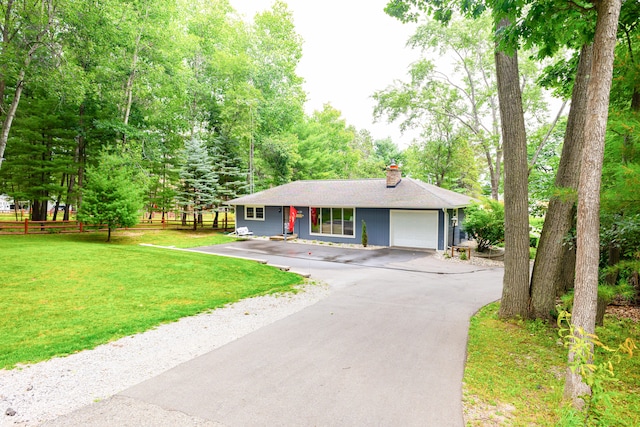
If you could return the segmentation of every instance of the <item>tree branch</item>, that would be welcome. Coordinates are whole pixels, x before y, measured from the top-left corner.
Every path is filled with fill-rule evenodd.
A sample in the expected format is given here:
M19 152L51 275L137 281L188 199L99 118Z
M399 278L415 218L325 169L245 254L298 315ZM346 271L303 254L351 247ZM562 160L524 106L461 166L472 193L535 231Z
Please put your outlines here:
M559 119L567 103L566 99L562 104L552 124L537 149L529 165L528 170L528 176L531 172L536 163L538 157L544 146L547 142Z

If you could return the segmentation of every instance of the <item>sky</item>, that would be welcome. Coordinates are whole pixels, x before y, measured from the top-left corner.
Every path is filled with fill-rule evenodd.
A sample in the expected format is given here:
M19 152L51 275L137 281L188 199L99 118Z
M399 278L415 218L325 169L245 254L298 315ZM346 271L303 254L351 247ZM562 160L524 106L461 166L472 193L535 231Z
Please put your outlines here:
M285 0L292 12L296 30L303 40L303 55L297 69L298 75L305 79L304 89L307 93L306 113L310 114L323 108L324 103L328 103L341 112L348 125L353 125L358 130L366 129L370 131L374 139L392 138L393 142L404 148L411 142L416 133L401 135L398 122L388 125L384 119L379 123L374 123L373 110L376 102L371 98L375 91L384 89L397 80L406 80L409 65L418 58L418 53L405 46L408 39L413 33L415 26L402 23L383 12L388 0L325 0L319 3L306 0ZM256 13L272 8L273 0L230 0L232 7L250 21Z

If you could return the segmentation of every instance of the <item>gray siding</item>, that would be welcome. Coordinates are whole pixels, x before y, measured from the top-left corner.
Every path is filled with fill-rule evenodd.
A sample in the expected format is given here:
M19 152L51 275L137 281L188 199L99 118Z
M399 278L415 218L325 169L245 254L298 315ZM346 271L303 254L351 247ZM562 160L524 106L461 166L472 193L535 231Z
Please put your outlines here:
M450 220L448 225L447 223L448 231L449 241L445 243L447 248L452 245L456 246L468 240L467 236L463 229L462 225L464 222L465 217L465 213L464 209L460 208L458 210L458 221L454 231ZM453 217L455 210L452 209L448 210L449 218Z
M361 243L362 229L362 220L364 220L367 226L368 242L370 245L379 246L389 246L390 242L390 209L384 209L362 208L357 210L356 218L357 222L356 227L357 243Z
M361 244L362 232L362 220L367 223L368 243L374 246L390 246L390 209L372 208L355 208L355 238L310 234L310 216L309 207L296 207L299 213L303 214L303 218L297 219L295 225L295 233L302 239L350 244ZM282 234L284 222L289 220L283 216L284 208L276 206L265 206L265 221L246 220L244 216L244 206L238 204L236 214L237 227L247 227L257 236L269 236ZM445 227L449 227L449 237L452 234L451 224L445 224L444 210L438 210L438 249L443 250L451 243L444 241ZM458 224L455 230L455 244L459 243L464 234ZM459 210L460 222L463 218L463 211Z
M389 209L372 209L356 208L355 213L355 237L340 237L325 235L310 234L310 216L308 207L295 207L304 214L304 218L300 219L296 222L296 231L300 238L311 240L350 244L361 244L362 232L362 220L364 219L367 225L368 243L375 246L389 246Z
M444 250L446 247L446 242L444 242L445 234L444 232L446 224L445 223L445 214L443 210L439 210L438 215L438 245L437 249L440 250Z
M236 208L236 228L246 227L257 236L269 236L278 234L282 234L283 228L283 216L281 208L270 206L265 207L265 217L264 221L252 220L245 220L245 207L239 204Z

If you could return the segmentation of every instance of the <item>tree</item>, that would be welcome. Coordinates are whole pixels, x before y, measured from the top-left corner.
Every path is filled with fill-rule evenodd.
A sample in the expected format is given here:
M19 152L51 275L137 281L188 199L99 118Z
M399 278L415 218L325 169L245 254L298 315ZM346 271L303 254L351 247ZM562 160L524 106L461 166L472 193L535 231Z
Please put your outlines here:
M424 125L420 138L415 140L404 152L405 163L403 168L406 175L434 184L440 187L463 192L467 194L480 194L479 175L473 150L470 144L469 133L455 124L451 116L439 114L434 112L432 120Z
M495 77L495 67L491 55L494 49L491 43L490 20L489 15L484 15L476 20L454 19L444 27L441 22L429 20L421 25L409 42L410 46L421 49L430 58L437 54L442 58L453 58L453 70L435 66L440 62L425 58L413 64L410 69L411 81L407 83L398 83L383 91L375 92L374 97L378 102L374 112L376 117L387 116L390 121L402 118L401 129L418 127L423 129L421 139L428 138L435 126L448 128L450 134L464 135L466 145L472 145L485 164L492 196L496 201L499 197L502 171L503 155Z
M555 306L555 299L558 292L565 287L562 282L562 268L565 263L564 254L567 249L563 242L573 225L579 174L583 143L584 130L587 111L587 87L589 80L592 58L592 45L588 44L581 49L573 86L571 98L572 99L559 166L555 181L555 188L551 196L540 239L531 279L532 315L537 318L550 320Z
M479 252L484 252L492 246L504 241L505 236L504 219L504 206L502 202L491 199L486 199L481 202L474 203L465 210L465 219L462 228L476 240Z
M59 202L62 197L67 174L73 172L73 158L70 154L73 150L75 132L70 125L74 118L72 110L57 99L37 92L27 93L24 97L13 125L12 135L9 140L13 148L8 156L9 161L0 172L13 184L9 194L17 191L22 193L21 198L31 200L31 219L35 221L47 220L49 202L55 199Z
M526 131L519 76L516 40L508 37L511 22L516 22L521 9L503 7L491 1L475 3L451 1L407 0L392 0L385 9L389 14L405 21L414 20L421 13L433 14L438 20L447 23L451 20L454 9L459 9L461 13L469 17L478 18L486 8L490 8L492 12L495 46L495 60L502 140L505 156L505 271L503 283L503 294L500 312L501 317L527 317L529 298L529 250L527 177L528 173Z
M219 197L217 193L218 177L214 170L212 162L204 144L198 138L193 138L185 143L185 147L183 151L183 163L180 169L180 173L181 187L178 191L177 198L183 209L183 219L186 218L187 211L191 211L193 215L193 229L197 230L198 219L201 218L203 210L216 204Z
M593 46L593 59L590 78L587 89L587 118L585 128L585 146L583 151L578 190L578 205L576 271L574 305L571 321L582 339L595 332L600 246L599 236L600 190L606 128L613 71L614 52L616 43L616 34L621 6L621 0L602 0L595 3L597 14L596 28ZM589 387L583 382L579 372L573 372L567 368L567 380L565 384L565 396L570 397L577 406L581 406L580 396L590 392ZM569 363L575 356L575 352L569 351Z
M130 227L136 224L139 220L144 203L144 195L146 191L144 178L137 167L135 159L125 153L116 154L105 152L101 154L98 165L87 167L87 181L83 189L83 203L78 213L78 221L98 225L106 225L108 229L107 243L110 241L112 231L119 227Z
M246 193L248 189L247 176L246 170L242 168L241 160L237 152L236 142L230 139L219 137L213 141L213 146L210 150L211 154L210 157L214 165L214 169L218 177L217 187L216 191L219 196L216 201L219 208L219 203L230 200ZM219 209L216 210L212 228L218 228Z
M55 18L57 2L50 0L41 0L39 1L21 3L12 1L0 2L0 30L1 34L0 55L0 117L2 121L2 127L0 133L0 168L1 168L7 143L12 125L26 82L28 71L36 53L46 47L51 36L56 31L51 31L52 25L57 22Z
M356 173L355 166L358 161L358 155L352 148L352 142L355 138L355 129L347 125L345 120L341 116L341 112L326 104L321 111L317 111L303 124L298 127L298 156L297 161L293 168L293 174L292 179L322 179L353 178Z
M529 233L528 210L528 170L526 133L522 103L522 96L519 82L518 59L516 50L507 51L505 47L500 47L500 33L515 17L496 14L498 21L496 27L497 37L495 57L502 133L505 159L504 200L505 204L505 253L504 262L505 268L502 297L500 308L500 315L505 318L528 317L529 289Z

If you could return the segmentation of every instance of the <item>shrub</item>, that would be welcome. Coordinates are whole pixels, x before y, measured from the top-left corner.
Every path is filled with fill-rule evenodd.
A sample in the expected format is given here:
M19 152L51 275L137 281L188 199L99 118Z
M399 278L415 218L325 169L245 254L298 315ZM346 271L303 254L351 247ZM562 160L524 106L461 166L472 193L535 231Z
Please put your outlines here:
M361 242L364 247L367 247L368 241L368 237L366 227L366 223L363 219L362 221L362 233Z
M480 202L473 204L466 209L464 222L462 225L463 230L473 237L476 241L478 245L478 251L482 252L504 240L504 205L499 201L489 199L485 199Z

